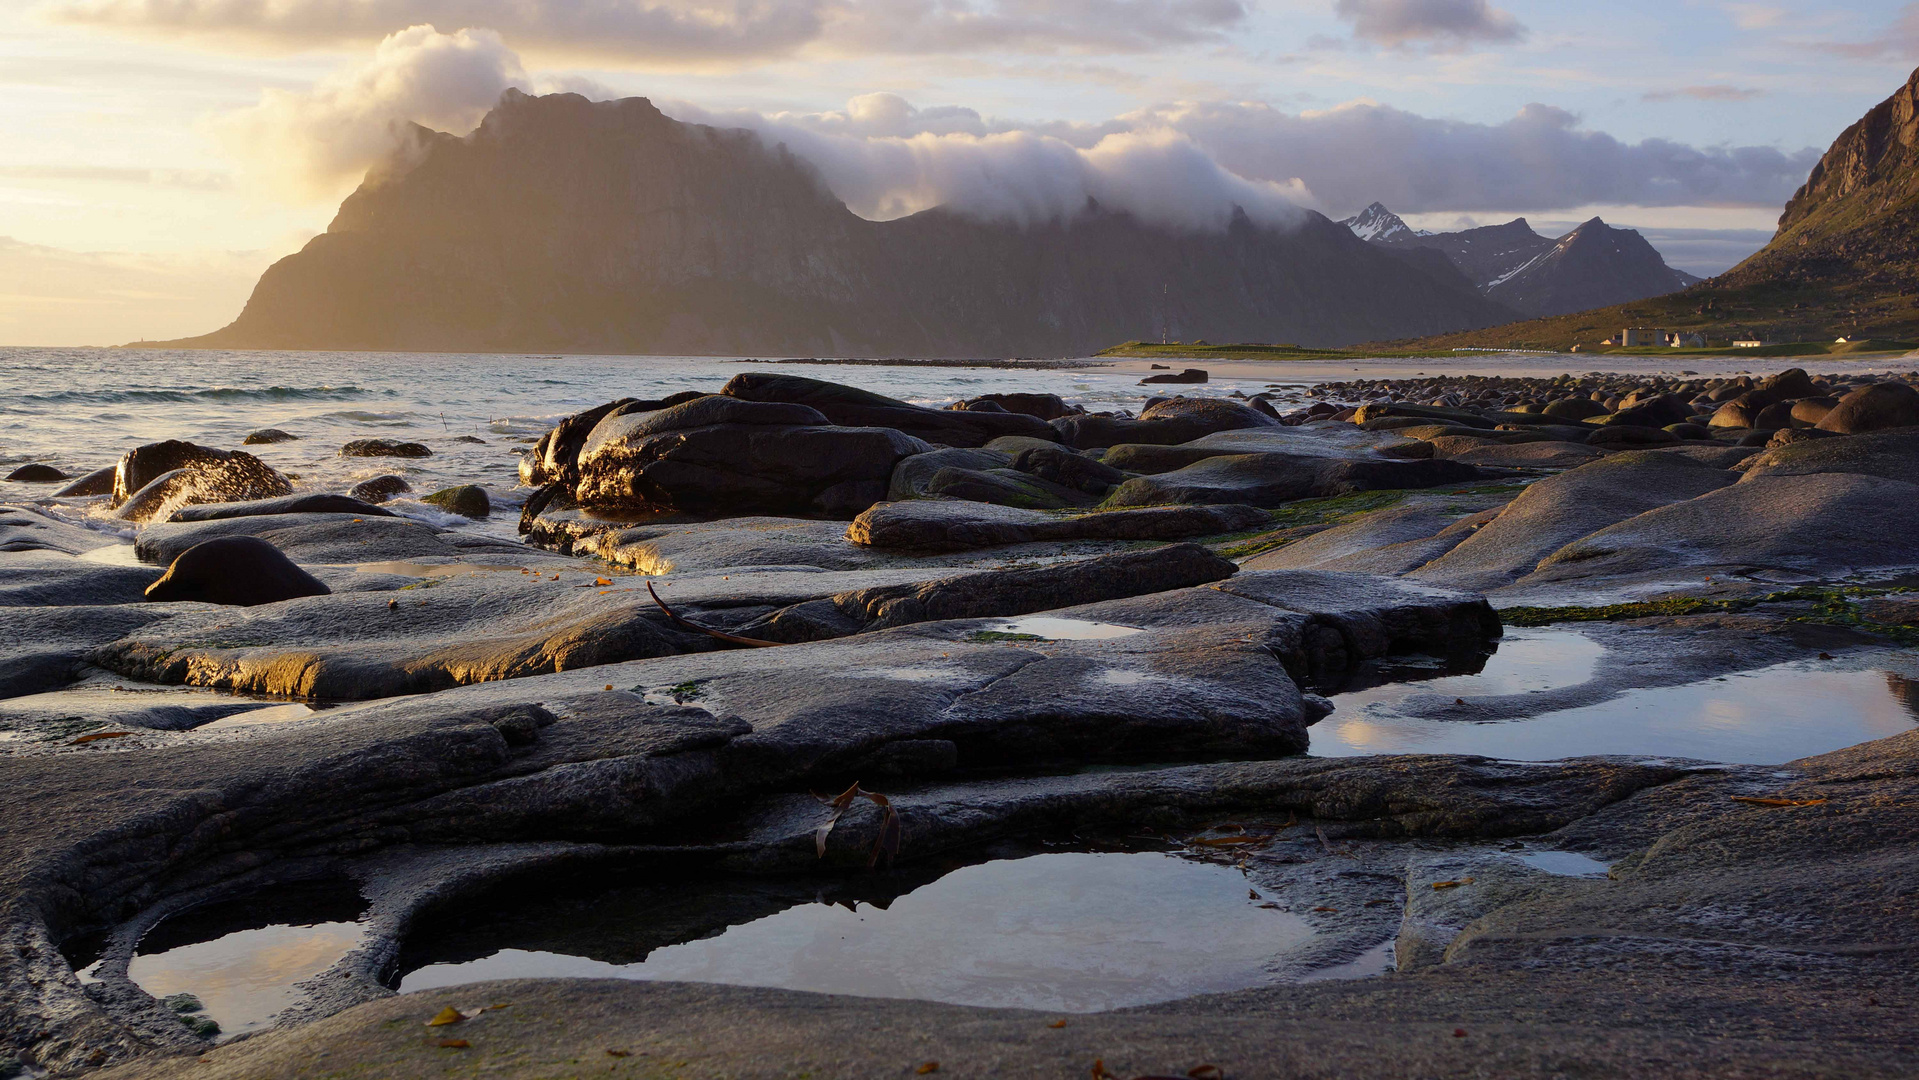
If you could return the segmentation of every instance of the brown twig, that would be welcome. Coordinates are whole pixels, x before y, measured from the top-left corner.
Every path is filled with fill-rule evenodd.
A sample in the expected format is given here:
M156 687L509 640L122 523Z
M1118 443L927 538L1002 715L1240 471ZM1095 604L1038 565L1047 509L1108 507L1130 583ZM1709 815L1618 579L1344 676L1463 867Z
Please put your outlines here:
M784 644L739 636L711 629L692 622L675 613L658 595L653 585L649 580L647 590L658 607L674 624L683 628L710 636L718 640L755 648L779 647Z

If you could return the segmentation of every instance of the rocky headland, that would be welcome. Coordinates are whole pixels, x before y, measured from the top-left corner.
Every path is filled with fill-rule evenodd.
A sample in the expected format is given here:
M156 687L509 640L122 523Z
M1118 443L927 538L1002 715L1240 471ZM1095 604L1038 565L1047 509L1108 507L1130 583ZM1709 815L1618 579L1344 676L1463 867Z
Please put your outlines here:
M243 451L164 441L0 513L0 867L0 1070L125 1077L682 1075L687 1076L1904 1076L1919 1042L1919 731L1789 760L1694 760L1660 750L1533 761L1453 753L1312 754L1355 690L1480 671L1513 627L1558 627L1594 648L1591 670L1551 688L1408 698L1407 714L1455 724L1504 723L1762 668L1896 655L1919 636L1919 415L1915 379L1790 372L1766 378L1428 378L1320 384L1301 400L1166 395L1131 415L1011 392L927 408L815 379L750 371L715 393L612 401L566 418L522 455L517 508L473 486L434 493L450 522L518 509L520 542L393 512L396 475L346 491L309 490ZM555 926L488 944L631 958L825 896L884 903L956 868L1048 850L1147 850L1238 870L1253 903L1301 921L1311 938L1252 987L1088 1015L723 985L559 978L464 984L395 995L435 936L517 903L587 902L608 880L655 880L695 895L615 944ZM250 926L303 925L298 889L344 892L354 943L293 987L268 1025L227 1042L196 1001L142 986L141 947L215 910L245 910ZM133 544L71 522L80 508L139 531ZM421 443L343 447L341 453L405 456Z

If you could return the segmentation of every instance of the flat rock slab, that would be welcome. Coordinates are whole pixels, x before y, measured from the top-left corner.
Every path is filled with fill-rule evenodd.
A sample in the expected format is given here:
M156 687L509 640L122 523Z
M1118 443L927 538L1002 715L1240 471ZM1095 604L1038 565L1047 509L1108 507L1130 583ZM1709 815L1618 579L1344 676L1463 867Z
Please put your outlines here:
M1034 542L1080 540L1173 540L1240 531L1269 523L1268 514L1249 506L1157 507L1067 516L1003 506L944 500L915 500L875 505L855 519L845 535L852 543L878 549L913 552L946 552Z
M162 575L158 567L117 565L84 559L46 549L0 553L0 606L56 606L125 604L142 602L145 589Z
M471 534L460 534L397 516L368 517L356 514L302 513L241 516L201 522L172 522L150 526L141 532L134 547L143 561L165 565L196 544L219 536L253 535L272 544L297 563L358 563L443 557L450 558L478 552L495 551L508 554L524 552L524 547Z
M0 552L48 551L70 555L74 555L125 542L113 536L73 525L28 507L13 505L0 505Z
M1108 499L1107 506L1134 507L1173 504L1233 504L1272 508L1302 499L1386 489L1414 489L1469 482L1482 478L1475 466L1444 460L1355 459L1265 452L1212 457L1170 472L1135 478L1119 486Z
M123 605L0 606L0 699L49 691L73 681L94 650L144 626L180 614L185 604L129 604Z

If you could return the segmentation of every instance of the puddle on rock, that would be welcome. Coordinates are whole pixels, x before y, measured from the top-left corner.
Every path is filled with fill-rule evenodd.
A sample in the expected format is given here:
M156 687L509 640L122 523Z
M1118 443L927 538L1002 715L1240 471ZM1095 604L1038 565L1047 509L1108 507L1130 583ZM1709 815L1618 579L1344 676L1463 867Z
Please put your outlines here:
M1013 637L1030 637L1048 640L1105 640L1125 637L1143 632L1138 628L1087 620L1039 616L1019 618L996 624L979 633L983 636L994 635L1005 635Z
M550 890L515 904L479 906L438 919L439 938L407 942L398 987L402 992L495 979L530 977L604 977L752 985L886 998L1088 1012L1274 983L1283 958L1314 939L1300 916L1259 906L1240 871L1160 853L1081 853L1053 853L967 865L894 898L828 901L825 894L794 895L794 885L730 883L724 896L663 884L556 903ZM1354 974L1376 974L1373 965L1357 964Z
M1589 681L1606 648L1578 631L1552 628L1508 628L1493 652L1483 658L1483 667L1470 673L1427 677L1435 670L1460 670L1434 657L1427 668L1416 667L1423 657L1395 658L1396 665L1382 670L1372 681L1396 676L1420 681L1393 681L1340 695L1341 708L1358 708L1377 702L1395 702L1413 694L1468 698L1531 693L1577 685Z
M121 544L115 543L90 550L77 556L78 560L115 566L140 566L147 565L138 558L134 544Z
M204 1006L198 1013L218 1023L223 1038L268 1027L274 1016L302 996L296 985L325 971L360 943L366 904L350 883L332 882L270 888L241 900L204 905L164 920L141 938L127 975L147 993L158 999L189 993Z
M1919 728L1919 685L1898 671L1836 669L1817 662L1796 662L1679 686L1627 690L1610 701L1511 720L1483 721L1426 719L1395 712L1393 704L1456 679L1382 687L1333 697L1337 710L1310 730L1314 756L1414 753L1464 753L1510 760L1537 761L1589 755L1651 756L1753 764L1779 764ZM1881 655L1887 666L1911 667L1911 653ZM1487 666L1496 681L1509 678L1494 670L1505 645ZM1468 696L1451 688L1440 693Z

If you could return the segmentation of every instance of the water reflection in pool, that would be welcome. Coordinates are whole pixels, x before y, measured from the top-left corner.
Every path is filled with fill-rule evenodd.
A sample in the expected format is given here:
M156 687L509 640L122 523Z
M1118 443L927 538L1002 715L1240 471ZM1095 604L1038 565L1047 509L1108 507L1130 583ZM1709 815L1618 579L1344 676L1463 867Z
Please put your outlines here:
M1390 753L1469 753L1524 761L1604 754L1667 756L1739 763L1776 764L1906 732L1919 726L1918 656L1906 649L1854 655L1841 662L1798 662L1672 687L1627 690L1609 701L1509 720L1435 719L1401 713L1394 706L1418 694L1465 698L1524 693L1580 683L1590 676L1598 645L1571 631L1519 631L1491 658L1482 674L1371 688L1335 697L1336 711L1312 729L1311 753L1322 757Z
M1274 961L1311 940L1312 932L1296 914L1260 907L1238 870L1158 853L1054 853L966 866L901 896L887 905L802 903L728 927L714 936L658 946L636 961L619 957L617 945L594 949L572 927L552 929L557 941L521 926L514 941L495 940L477 959L425 962L403 976L401 991L495 979L526 977L600 977L728 983L869 996L1078 1011L1121 1007L1273 982ZM637 906L620 918L645 921L651 913Z

